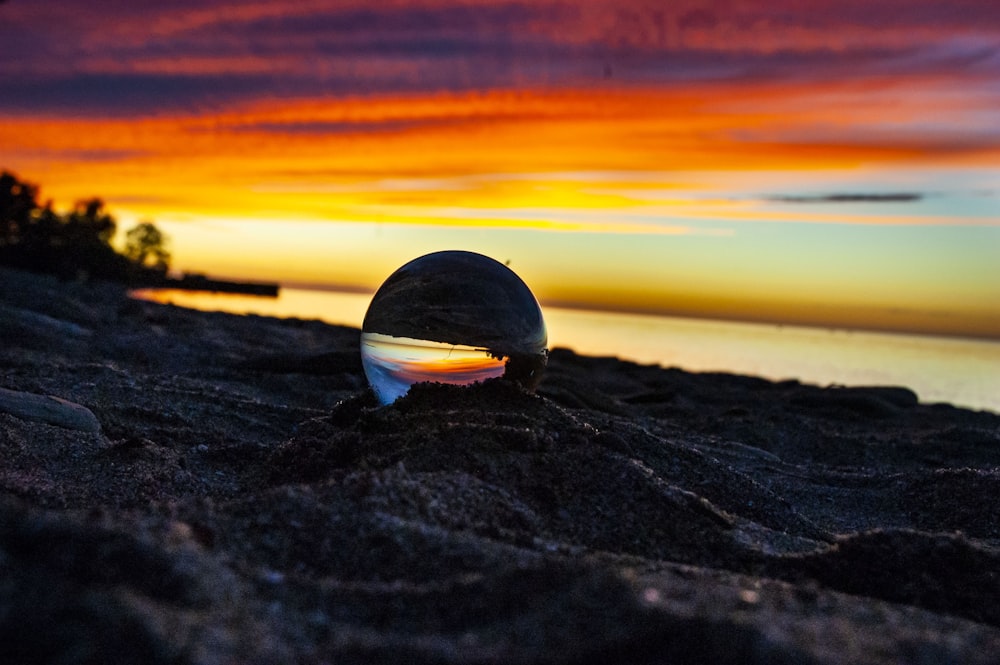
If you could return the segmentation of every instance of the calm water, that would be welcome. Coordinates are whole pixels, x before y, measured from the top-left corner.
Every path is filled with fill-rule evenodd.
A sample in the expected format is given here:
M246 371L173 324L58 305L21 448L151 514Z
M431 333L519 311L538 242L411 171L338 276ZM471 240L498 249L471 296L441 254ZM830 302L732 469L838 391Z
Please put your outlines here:
M544 313L549 332L550 347L567 347L588 355L605 355L697 371L723 371L775 379L793 379L820 385L903 385L915 390L923 402L946 402L1000 413L1000 342L819 329L573 310L544 306ZM283 288L277 299L177 291L144 291L140 296L191 308L282 317L314 318L360 328L372 294Z

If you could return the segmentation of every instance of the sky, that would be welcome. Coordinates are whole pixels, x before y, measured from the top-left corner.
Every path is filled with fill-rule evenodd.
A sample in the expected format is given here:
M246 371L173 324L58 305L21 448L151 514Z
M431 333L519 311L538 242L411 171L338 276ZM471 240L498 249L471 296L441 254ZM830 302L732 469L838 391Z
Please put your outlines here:
M59 210L82 198L102 197L123 229L149 219L170 236L174 269L231 278L372 290L397 267L423 253L444 249L476 250L512 266L544 303L689 316L1000 338L1000 6L993 0L700 1L601 0L510 2L459 0L316 1L0 0L0 166L37 185Z

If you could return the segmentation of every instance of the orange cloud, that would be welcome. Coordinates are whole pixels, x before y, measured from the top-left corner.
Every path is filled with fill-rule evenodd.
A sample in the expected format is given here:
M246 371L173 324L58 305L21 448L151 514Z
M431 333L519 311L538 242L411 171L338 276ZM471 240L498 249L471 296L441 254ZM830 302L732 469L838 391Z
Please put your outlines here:
M98 194L141 215L199 213L349 220L392 219L433 222L433 209L616 209L651 205L640 197L631 199L626 188L602 181L600 173L627 172L640 184L643 172L656 174L658 188L671 187L662 174L708 171L846 169L875 164L971 165L1000 163L1000 141L956 139L949 128L935 134L932 126L946 109L934 98L921 104L921 96L901 86L873 94L868 84L827 86L813 83L758 86L719 84L672 90L628 87L602 90L523 91L257 102L229 111L130 119L8 118L0 127L0 144L25 177L45 183L47 193L64 205L79 197ZM712 208L736 215L755 215L717 203L706 208L709 190L685 214L704 218ZM575 182L545 174L589 173ZM981 110L952 108L959 116ZM655 202L660 210L671 206L667 199ZM945 86L945 81L929 81L926 86Z

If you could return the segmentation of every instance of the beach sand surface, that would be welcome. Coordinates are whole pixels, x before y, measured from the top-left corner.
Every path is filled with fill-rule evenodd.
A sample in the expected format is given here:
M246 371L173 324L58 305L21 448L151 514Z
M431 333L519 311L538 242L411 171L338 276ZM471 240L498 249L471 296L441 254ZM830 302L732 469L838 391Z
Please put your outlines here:
M1000 640L1000 415L921 403L905 387L825 388L725 374L700 374L554 351L536 395L497 379L471 387L420 385L392 406L378 408L360 370L358 330L308 321L206 313L128 299L119 286L56 280L0 269L0 663L82 663L997 663Z

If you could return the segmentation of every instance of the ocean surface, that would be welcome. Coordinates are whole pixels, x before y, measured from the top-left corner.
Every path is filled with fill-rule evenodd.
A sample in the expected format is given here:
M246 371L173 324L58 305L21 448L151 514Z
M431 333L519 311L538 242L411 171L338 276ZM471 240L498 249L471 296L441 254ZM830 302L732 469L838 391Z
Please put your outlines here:
M882 385L905 386L915 391L922 402L942 402L1000 413L1000 342L978 340L826 329L577 310L543 306L551 348L566 347L585 355L608 356L694 371L716 371L753 375L775 380L790 379L817 385ZM372 294L284 288L278 298L270 298L165 290L135 292L139 297L202 310L321 320L360 328Z

